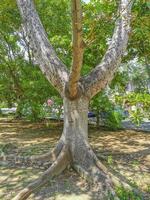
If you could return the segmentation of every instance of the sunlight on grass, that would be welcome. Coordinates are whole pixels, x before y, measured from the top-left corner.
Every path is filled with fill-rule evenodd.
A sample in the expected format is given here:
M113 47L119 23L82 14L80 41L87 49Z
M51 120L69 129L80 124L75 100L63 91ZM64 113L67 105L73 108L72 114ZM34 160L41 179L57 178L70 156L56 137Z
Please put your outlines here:
M92 200L88 195L80 194L78 195L74 194L66 194L68 195L62 194L64 195L59 194L55 196L55 200L67 200L65 199L70 200Z
M118 173L134 185L143 191L148 192L150 187L150 175L149 171L150 167L150 134L141 132L129 131L98 131L90 128L89 140L97 154L97 156L101 155L105 158L104 163L115 170ZM11 153L11 149L14 146L10 144L17 145L17 149L13 148L12 150L14 154L26 156L42 154L42 153L47 152L55 145L60 135L62 127L57 128L57 123L47 127L44 123L32 123L20 121L11 122L1 121L0 119L0 149L3 150L4 146L9 144L10 148L8 153ZM0 200L10 199L24 186L39 176L42 172L42 170L24 167L23 169L15 168L15 169L5 166L0 165ZM91 189L85 190L86 185L79 177L78 181L74 181L76 176L72 176L69 171L68 175L62 175L55 181L50 181L48 188L45 193L53 196L57 200L93 200L90 193ZM120 194L127 196L128 192L119 190ZM28 199L34 199L34 195L33 195ZM128 200L125 196L124 200Z

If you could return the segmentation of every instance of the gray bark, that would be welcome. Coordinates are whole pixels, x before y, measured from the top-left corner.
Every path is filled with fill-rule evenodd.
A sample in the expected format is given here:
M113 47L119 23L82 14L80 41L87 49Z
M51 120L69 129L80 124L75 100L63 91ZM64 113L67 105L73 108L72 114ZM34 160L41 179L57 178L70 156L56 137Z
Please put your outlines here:
M87 150L88 138L88 110L89 100L85 97L81 96L79 99L72 101L66 98L64 100L64 127L62 135L64 143L67 143L69 146L71 153L73 162L76 163L76 162L81 164L86 158L87 153L88 154Z
M78 99L74 101L72 101L66 98L64 98L64 126L63 135L65 139L66 142L72 143L72 141L75 142L75 140L80 139L78 138L88 140L88 117L87 115L88 111L88 107L89 103L88 99L82 96Z
M25 26L34 55L38 61L41 69L47 78L63 97L64 101L64 127L61 142L64 147L63 148L67 147L67 153L65 150L65 163L76 167L76 170L93 179L94 182L98 183L100 189L101 195L100 199L104 199L110 191L113 196L115 196L115 194L110 180L104 166L99 162L88 143L88 110L89 100L97 93L106 86L106 85L113 77L118 65L121 61L121 58L125 50L127 45L129 29L131 9L131 4L132 0L121 0L119 12L119 17L116 23L116 27L112 39L111 43L101 63L87 76L82 79L82 81L78 81L81 67L82 64L77 67L77 74L75 70L71 70L71 77L72 86L68 85L69 76L65 67L56 55L51 45L50 45L43 27L36 11L32 0L17 0L18 6L23 19ZM20 197L16 198L18 200L27 199L21 196L25 195L29 196L35 186L38 183L36 182L30 185L29 191L23 190ZM70 92L73 88L76 94L77 85L79 89L79 95L75 94L76 98L72 99L71 97L75 95ZM53 167L56 163L57 159L56 160L50 169L50 174L53 173ZM63 161L63 156L58 156L58 160ZM37 181L41 184L41 178ZM79 36L79 40L81 43L81 37ZM67 165L64 164L63 170ZM78 59L81 63L82 59ZM75 79L75 85L73 84ZM78 48L80 48L79 44ZM75 68L75 66L71 69ZM73 1L76 2L80 1Z
M117 68L121 62L121 59L126 49L130 30L131 6L132 8L133 0L121 0L119 9L118 13L119 15L116 24L113 36L110 44L103 58L101 63L87 76L82 80L84 87L85 92L86 90L86 94L90 99L100 91L106 87L106 86L113 78Z
M95 187L97 187L97 191L99 194L99 199L102 200L106 198L107 200L108 198L109 193L110 194L115 197L116 196L113 187L111 180L108 174L107 173L106 168L101 163L97 164L98 160L96 156L92 150L88 142L88 109L89 101L87 97L83 96L82 95L79 99L72 101L66 98L64 100L64 128L63 133L61 139L63 140L64 144L68 146L70 151L71 157L71 164L76 171L84 178L93 183L95 183Z
M33 0L17 0L18 7L20 11L28 38L30 43L30 47L32 48L33 54L36 59L36 60L39 65L41 70L49 81L59 92L63 97L64 92L63 94L65 84L68 80L68 73L66 68L64 65L56 55L56 54L53 48L50 44L48 40L47 35L42 24L36 11L35 7L33 3Z

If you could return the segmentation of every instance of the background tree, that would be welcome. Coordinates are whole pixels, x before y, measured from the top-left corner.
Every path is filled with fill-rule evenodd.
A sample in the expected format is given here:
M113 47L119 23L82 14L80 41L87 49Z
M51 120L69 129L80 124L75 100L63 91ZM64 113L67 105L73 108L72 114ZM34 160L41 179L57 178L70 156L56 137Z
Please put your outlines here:
M28 40L24 31L20 26L21 22L18 10L17 11L16 3L8 0L6 1L2 1L0 7L1 12L0 15L0 74L1 72L0 81L0 102L1 106L7 107L11 107L17 104L17 108L16 117L25 117L31 120L38 120L44 117L43 104L52 96L58 96L57 92L48 82L43 76L39 68L32 58L32 53L29 48Z
M136 82L136 91L132 93L132 97L134 100L129 106L137 105L141 103L141 99L137 98L137 96L143 96L143 100L149 105L149 93L148 89L150 76L149 75L149 63L148 59L150 45L149 30L150 25L149 22L149 3L144 1L139 0L135 2L132 12L132 20L131 18L132 29L130 33L129 43L126 54L123 59L122 63L123 63L115 75L113 82L98 95L93 98L91 104L91 108L95 111L95 107L98 113L102 111L109 111L111 118L111 124L109 118L103 121L112 128L118 127L121 121L122 116L120 114L115 115L115 108L117 104L124 109L124 102L128 97L126 93L127 86L129 82ZM116 5L112 1L108 6L108 1L104 1L100 3L97 1L92 0L90 3L84 6L84 24L86 32L85 38L88 38L89 43L85 50L85 54L86 59L84 60L85 68L83 67L84 73L88 73L89 69L96 63L101 59L105 51L110 38L111 32L114 27L114 22L117 17L115 13ZM144 112L142 108L139 112L134 113L129 113L129 115L133 120L135 122L143 119L143 116L148 116L149 110L145 106ZM122 103L115 100L115 93L117 97L122 99ZM105 103L100 103L104 99L105 99ZM135 62L132 60L138 60ZM113 104L111 103L113 98ZM147 60L147 63L144 61Z

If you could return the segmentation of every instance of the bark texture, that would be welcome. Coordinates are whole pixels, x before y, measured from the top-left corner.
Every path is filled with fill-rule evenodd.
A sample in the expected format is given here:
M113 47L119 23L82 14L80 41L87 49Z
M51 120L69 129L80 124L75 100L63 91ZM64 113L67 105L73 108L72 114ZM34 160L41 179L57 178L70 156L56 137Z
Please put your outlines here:
M121 0L120 3L118 14L118 18L116 22L114 33L112 37L111 42L103 58L101 63L87 76L83 79L83 83L86 94L89 98L91 98L95 95L101 90L105 88L106 86L113 78L117 68L121 62L121 59L125 52L127 46L128 38L130 30L130 26L131 10L133 2L133 0Z
M50 167L45 171L43 175L32 183L31 183L21 191L18 194L13 200L24 200L28 198L32 192L34 192L47 183L47 181L56 175L60 173L69 165L73 167L81 176L89 181L89 182L94 183L97 188L99 195L99 200L108 199L108 196L116 197L116 195L113 188L113 184L109 176L105 167L97 158L90 146L88 142L88 125L87 114L89 102L87 98L82 96L82 97L78 99L73 101L68 99L69 98L64 98L64 127L62 135L60 141L55 149L55 154L54 161ZM49 153L44 156L34 157L34 159L42 159L43 161L47 161L51 159L51 154Z
M75 98L78 94L80 88L79 88L78 84L80 77L80 72L82 67L83 57L83 45L82 28L82 12L80 0L71 0L72 4L72 20L73 38L73 60L72 67L70 72L69 81L69 90L70 96L71 98Z
M106 168L97 158L90 146L88 142L88 116L87 118L89 101L93 96L106 86L107 83L112 79L117 67L121 61L121 58L126 48L127 44L130 27L130 19L132 0L120 0L119 14L112 40L102 61L89 75L81 79L80 78L80 73L82 65L83 55L82 36L81 13L81 6L79 0L72 0L73 24L73 64L69 75L64 65L56 55L52 47L49 43L48 39L34 6L33 0L17 0L18 5L24 24L33 53L37 60L41 70L52 84L59 92L63 98L64 102L64 128L60 141L52 153L48 153L39 157L34 157L34 160L53 160L53 163L39 179L30 184L17 195L13 200L22 200L27 199L30 194L46 183L48 179L62 172L70 164L80 175L96 184L99 192L99 200L110 199L112 196L117 199L116 195L113 188L113 184Z
M33 0L17 0L18 7L20 11L21 15L23 19L23 23L27 34L30 45L31 49L32 47L33 54L36 59L36 60L39 65L41 70L49 81L59 92L63 97L63 93L65 84L68 80L68 73L67 69L57 56L53 48L49 42L47 36L47 35L41 22L37 13L34 5Z

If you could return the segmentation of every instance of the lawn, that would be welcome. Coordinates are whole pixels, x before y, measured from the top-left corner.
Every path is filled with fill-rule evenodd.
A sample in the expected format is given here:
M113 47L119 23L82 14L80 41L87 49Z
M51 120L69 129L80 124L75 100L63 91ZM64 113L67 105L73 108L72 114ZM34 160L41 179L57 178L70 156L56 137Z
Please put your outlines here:
M117 186L117 191L121 198L121 200L131 200L150 199L150 133L127 130L115 131L97 130L96 128L89 126L89 141L97 155L99 157L103 160L104 164L118 177L129 183L140 191L137 198L137 196L127 192ZM7 155L11 154L24 156L42 154L52 149L60 136L62 129L62 123L58 123L54 121L48 122L34 123L16 120L1 118L0 121L0 151ZM71 169L69 169L54 179L50 180L48 184L35 194L34 194L28 199L37 200L95 200L99 198L93 185L89 184L80 177ZM35 166L18 165L12 162L13 163L0 162L0 200L10 200L19 190L41 174L44 170L43 166L39 167Z

